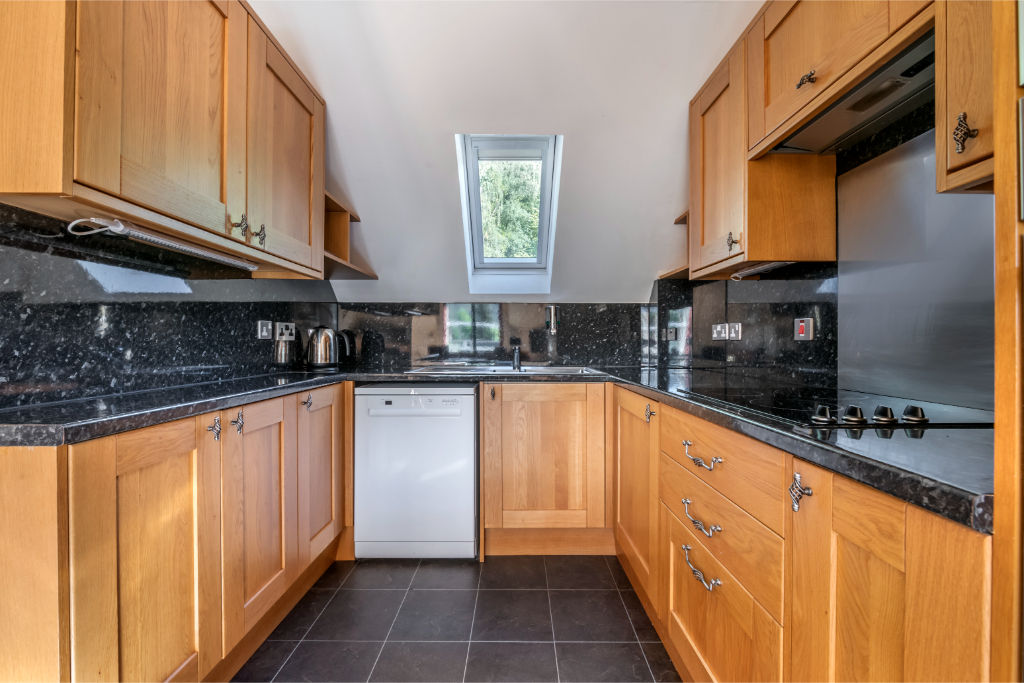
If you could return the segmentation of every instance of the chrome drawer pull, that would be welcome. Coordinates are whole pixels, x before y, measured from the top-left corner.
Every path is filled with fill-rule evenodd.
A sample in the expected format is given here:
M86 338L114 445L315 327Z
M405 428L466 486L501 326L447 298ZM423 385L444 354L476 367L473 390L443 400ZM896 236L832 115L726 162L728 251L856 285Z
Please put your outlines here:
M971 128L967 123L967 116L966 112L961 112L957 118L957 122L952 133L956 154L962 154L965 150L965 144L968 139L977 137L979 133L978 129Z
M311 393L310 392L305 400L300 402L300 404L306 407L307 411L310 411L313 404Z
M229 421L230 423L236 427L238 434L242 434L244 426L244 418L243 411L239 409L237 419Z
M213 424L207 427L207 431L213 432L213 437L215 441L220 441L222 428L220 416L215 416L214 419Z
M692 504L692 499L685 498L681 501L684 506L684 512L695 528L711 539L714 533L723 531L722 527L718 525L713 525L709 527L705 527L704 523L700 520L696 519L690 515L688 508L689 504Z
M799 90L803 85L808 84L812 84L816 82L815 70L813 69L806 74L802 75L797 84L795 89Z
M693 441L685 440L681 442L685 449L685 456L689 459L696 465L709 471L713 471L716 464L722 463L724 462L722 458L717 456L712 458L709 466L702 458L691 455L689 451Z
M645 419L647 423L650 423L651 417L656 415L656 412L651 410L651 405L647 403L645 411Z
M722 584L721 580L717 578L711 579L710 582L706 581L703 573L690 562L689 553L692 547L684 544L680 547L684 552L686 561L692 572L694 577L710 592L717 586L721 586Z
M802 475L799 473L794 473L792 482L789 488L789 492L792 502L792 510L797 513L800 508L800 502L803 496L812 496L813 492L811 488L802 486Z

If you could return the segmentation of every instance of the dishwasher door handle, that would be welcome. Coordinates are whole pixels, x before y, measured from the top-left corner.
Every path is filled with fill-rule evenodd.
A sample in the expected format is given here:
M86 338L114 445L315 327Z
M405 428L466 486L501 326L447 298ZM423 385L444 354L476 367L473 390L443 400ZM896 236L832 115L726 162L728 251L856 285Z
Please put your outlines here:
M367 413L371 417L458 417L462 415L462 410L456 408L446 409L401 409L403 408L390 409L370 408Z

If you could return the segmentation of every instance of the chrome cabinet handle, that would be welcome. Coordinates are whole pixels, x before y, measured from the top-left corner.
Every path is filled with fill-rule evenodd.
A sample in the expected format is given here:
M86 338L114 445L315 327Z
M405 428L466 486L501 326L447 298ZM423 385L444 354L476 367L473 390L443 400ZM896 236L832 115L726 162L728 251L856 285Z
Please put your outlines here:
M220 416L215 416L214 419L213 424L207 427L207 431L213 432L213 437L215 441L219 441L221 437L222 428Z
M802 476L798 473L794 473L792 482L788 490L792 501L792 510L797 513L800 508L800 500L805 496L812 496L813 492L811 488L802 486Z
M957 122L952 133L953 140L954 140L956 153L961 154L965 151L965 144L967 139L977 137L979 133L978 129L971 129L967 123L967 116L966 112L961 112L957 118Z
M712 472L717 464L725 462L721 457L712 457L709 465L701 458L690 454L689 450L692 445L692 441L686 440L681 442L685 450L685 456L689 459L696 465Z
M734 247L740 245L740 240L734 237L732 232L729 232L726 237L727 250L731 252Z
M494 387L491 387L490 392L490 396L492 400L494 400L496 396L496 391Z
M695 528L709 538L713 536L714 533L723 531L722 527L718 525L713 525L706 528L703 522L691 516L687 507L693 503L691 499L685 498L681 501L684 506L684 512Z
M656 412L651 410L650 404L647 404L645 410L645 419L647 423L651 423L651 418L656 415Z
M253 237L257 238L261 247L265 246L265 242L267 234L267 230L265 224L260 224L260 230L253 233Z
M798 91L804 84L811 84L816 82L815 70L812 70L802 76L797 83L796 88Z
M305 406L308 412L310 411L313 404L311 393L307 394L307 398L301 402L301 405Z
M235 420L231 420L230 423L235 426L238 434L242 434L244 426L244 418L243 411L239 409L237 417Z
M247 234L249 226L246 213L243 213L240 221L236 223L232 222L231 224L233 228L239 228L243 238Z
M692 546L683 544L681 548L684 552L686 562L696 579L710 592L717 586L721 586L722 582L720 579L716 578L706 581L703 572L695 567L691 562L689 556L689 552L692 548Z

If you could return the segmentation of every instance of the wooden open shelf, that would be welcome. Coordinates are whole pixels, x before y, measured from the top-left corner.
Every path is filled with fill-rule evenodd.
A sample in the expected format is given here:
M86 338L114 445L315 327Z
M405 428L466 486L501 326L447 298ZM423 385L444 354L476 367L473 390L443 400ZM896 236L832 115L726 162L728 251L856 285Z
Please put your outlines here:
M679 225L688 225L688 211L689 210L685 211L679 216L675 219L674 224Z
M657 279L689 279L689 269L687 265L683 267L674 269L658 274Z
M360 258L351 252L351 223L361 222L359 216L347 208L329 193L325 193L324 260L324 273L325 279L339 280L344 279L378 279L376 273Z

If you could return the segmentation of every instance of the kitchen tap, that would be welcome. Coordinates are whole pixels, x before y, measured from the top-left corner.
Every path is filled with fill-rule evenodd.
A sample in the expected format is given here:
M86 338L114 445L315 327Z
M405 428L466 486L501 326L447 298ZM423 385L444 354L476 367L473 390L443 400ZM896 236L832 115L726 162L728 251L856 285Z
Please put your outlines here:
M521 350L519 345L513 345L512 348L513 355L512 358L512 367L513 371L520 372L521 370Z

